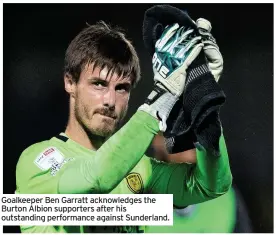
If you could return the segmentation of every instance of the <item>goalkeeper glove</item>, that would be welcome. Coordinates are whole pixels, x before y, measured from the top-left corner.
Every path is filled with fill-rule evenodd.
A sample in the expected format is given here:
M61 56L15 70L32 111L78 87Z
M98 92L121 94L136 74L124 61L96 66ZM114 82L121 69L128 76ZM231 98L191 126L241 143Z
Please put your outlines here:
M208 63L208 66L216 81L218 82L222 73L223 69L223 58L221 54L218 46L214 37L212 36L211 31L212 27L210 22L207 20L202 18L198 18L200 19L197 19L196 24L199 30L199 33L202 37L202 41L204 45L203 49Z
M152 59L154 76L154 88L146 100L145 104L139 107L139 109L148 113L161 121L159 126L161 131L165 131L167 127L166 122L173 107L183 92L186 81L187 72L186 71L188 67L200 52L203 46L200 36L196 36L194 29L181 27L177 23L171 26L166 28L161 36L157 41L155 45L155 52Z
M188 81L185 93L189 98L181 97L182 102L179 100L175 105L167 122L169 126L164 134L168 144L168 151L172 153L183 151L192 147L194 142L198 140L205 143L203 147L210 148L216 152L217 148L216 143L217 137L221 132L218 113L220 106L225 102L225 96L223 92L220 88L214 81L218 81L222 71L223 65L222 57L215 42L210 34L211 26L207 24L199 19L196 24L183 10L167 5L158 5L147 10L144 17L143 30L143 37L146 48L152 53L154 44L162 31L165 25L172 24L172 22L177 22L181 25L188 26L192 28L197 27L200 35L204 38L207 63L201 57L201 61L198 61L195 67L189 69L194 69ZM207 89L213 89L213 99L205 93L209 90ZM207 126L210 119L213 123L211 130ZM206 97L199 104L191 103L200 101L200 98ZM192 95L192 91L198 86L197 90ZM206 82L201 76L207 77ZM211 139L207 136L211 132ZM184 107L188 107L189 110L185 110ZM209 87L204 87L204 81L207 86ZM199 76L201 80L196 80ZM207 105L203 104L209 104L209 110ZM199 111L202 107L202 113ZM216 115L212 115L213 111ZM185 143L184 146L180 143ZM210 26L209 30L207 26ZM213 116L215 118L209 118Z
M201 78L190 83L190 85L186 90L185 96L183 96L183 104L179 100L172 111L169 122L171 125L166 133L164 133L166 146L169 153L175 153L184 151L189 149L194 148L194 142L198 141L203 144L206 148L212 148L215 153L218 148L216 141L220 136L221 132L218 112L221 106L225 101L225 96L221 88L213 80L218 81L221 75L223 68L223 59L215 40L211 34L211 23L205 19L199 18L196 23L204 44L203 50L206 58L208 67L214 78L207 73ZM194 79L200 75L199 72L193 72L192 78ZM196 122L193 129L191 123L191 122ZM189 113L193 112L193 117L189 117ZM202 57L201 59L201 64L205 63ZM196 104L197 108L192 104ZM198 118L195 117L199 114ZM190 124L190 130L188 127ZM200 56L203 57L202 53Z

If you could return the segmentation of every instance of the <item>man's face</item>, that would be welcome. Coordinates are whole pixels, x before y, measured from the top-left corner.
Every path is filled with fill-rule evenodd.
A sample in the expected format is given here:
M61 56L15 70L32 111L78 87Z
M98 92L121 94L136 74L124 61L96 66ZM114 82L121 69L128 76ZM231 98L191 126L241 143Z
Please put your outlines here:
M77 121L91 134L106 137L110 136L115 130L118 124L124 117L127 111L131 85L130 78L119 77L115 72L111 77L111 72L107 77L108 70L106 69L101 70L97 66L92 72L92 65L88 65L82 71L78 82L75 88L75 105L74 110Z

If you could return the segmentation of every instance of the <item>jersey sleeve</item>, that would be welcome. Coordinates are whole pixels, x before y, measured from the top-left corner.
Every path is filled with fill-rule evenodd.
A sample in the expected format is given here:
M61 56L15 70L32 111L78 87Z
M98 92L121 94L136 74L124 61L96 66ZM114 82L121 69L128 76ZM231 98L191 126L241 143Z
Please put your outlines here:
M72 158L66 157L64 153L56 146L51 145L48 141L44 141L33 145L26 149L21 155L17 164L16 171L16 187L17 185L16 193L29 194L54 194L58 193L58 186L60 177L68 166L75 164Z
M97 151L94 157L91 159L80 162L66 169L61 177L59 187L59 192L64 194L73 192L84 193L88 191L91 193L108 193L112 191L138 163L144 155L153 138L159 130L158 121L148 114L139 110L121 129L104 143Z
M17 165L17 170L16 174L17 182L17 192L22 193L56 193L65 194L88 193L108 193L114 189L137 164L144 155L154 136L159 130L158 121L148 114L139 110L130 120L127 124L122 127L119 131L106 141L93 157L86 159L81 159L70 161L70 158L65 158L59 149L49 147L47 142L43 142L35 145L29 148L23 152ZM51 156L52 161L45 157L45 153ZM48 151L54 151L49 153Z
M197 157L197 164L184 164L174 163L170 164L162 162L159 162L153 159L151 160L153 171L149 189L151 193L168 194L173 194L174 202L174 207L184 207L188 205L200 203L217 197L226 193L231 186L232 180L232 176L229 164L228 155L223 134L220 139L220 156L218 157L213 156L203 148L198 146L196 149Z

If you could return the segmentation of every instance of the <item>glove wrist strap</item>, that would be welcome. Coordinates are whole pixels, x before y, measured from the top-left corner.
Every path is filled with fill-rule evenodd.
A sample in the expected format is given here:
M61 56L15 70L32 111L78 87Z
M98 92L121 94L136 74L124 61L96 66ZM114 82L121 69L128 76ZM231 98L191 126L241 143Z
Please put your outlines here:
M188 71L186 83L186 86L192 81L195 79L200 77L210 72L209 68L208 68L207 64L204 64L200 65Z
M164 132L166 130L167 126L166 122L173 107L179 98L178 96L175 96L169 92L160 84L156 84L153 90L147 98L145 102L146 103L139 107L139 110L143 110L143 111L147 112L157 119L160 120L160 125L159 123L160 130Z

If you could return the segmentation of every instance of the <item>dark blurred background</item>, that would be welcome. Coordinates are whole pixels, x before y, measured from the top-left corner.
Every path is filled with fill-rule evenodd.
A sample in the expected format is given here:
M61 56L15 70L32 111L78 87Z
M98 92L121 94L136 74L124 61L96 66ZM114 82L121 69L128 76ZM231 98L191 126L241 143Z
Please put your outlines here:
M141 31L144 11L153 4L4 4L4 53L3 57L4 65L3 83L4 97L4 164L3 168L4 176L4 193L14 193L16 187L15 182L15 170L17 161L22 151L31 144L47 139L64 130L67 121L68 105L67 97L63 88L63 61L65 50L72 39L87 23L92 24L100 20L122 27L137 49L140 58L142 70L142 80L131 96L128 118L133 114L152 89L152 79L151 58L144 48ZM194 20L202 16L212 22L212 31L219 45L224 58L224 73L220 81L222 87L227 95L227 102L221 112L234 180L243 196L251 218L255 232L273 232L273 4L195 4L171 4L187 11ZM18 227L5 227L3 232L19 232Z

